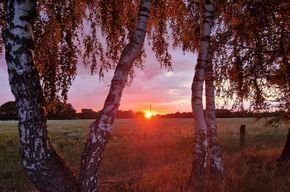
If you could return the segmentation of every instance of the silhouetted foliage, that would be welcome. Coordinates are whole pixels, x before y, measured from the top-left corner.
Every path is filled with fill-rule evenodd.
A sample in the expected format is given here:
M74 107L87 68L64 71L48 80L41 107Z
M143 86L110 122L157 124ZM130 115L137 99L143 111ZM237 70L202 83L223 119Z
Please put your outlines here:
M258 112L243 110L245 111L234 111L227 109L216 109L216 117L219 118L243 118L247 117L252 118L258 118L273 117L277 117L286 114L284 111L264 112ZM177 113L173 113L161 115L158 115L152 117L155 118L193 118L192 112L175 112ZM276 118L272 118L268 121L271 121L275 119Z
M243 0L241 1L229 1L226 6L220 7L218 16L216 22L213 45L215 70L217 91L217 95L228 101L230 100L234 102L233 108L238 109L243 109L243 102L246 101L250 102L250 107L255 110L276 109L288 110L289 106L289 96L290 84L289 77L290 73L289 58L290 43L289 38L290 31L289 24L289 2L278 0L260 1L256 0L252 1Z
M125 118L134 118L135 116L134 112L131 110L124 111L120 110L118 110L116 118L122 119Z
M75 119L76 117L76 111L70 103L65 103L58 100L51 103L50 102L50 106L47 106L48 112L48 119Z
M97 112L92 109L81 109L81 113L77 113L77 118L80 119L96 119L98 116L98 112Z
M76 117L76 111L70 103L64 103L60 101L55 101L54 104L50 104L50 106L47 106L48 111L48 119L75 119ZM0 106L0 120L18 120L16 105L14 101L9 101Z
M85 108L80 110L82 111L76 114L76 111L70 103L65 103L58 101L53 104L47 107L48 109L48 115L49 119L97 119L99 111L98 113L92 109ZM216 114L217 118L233 118L248 117L257 118L274 117L287 116L287 113L285 111L263 112L257 112L245 110L243 111L235 111L227 109L216 109ZM0 120L18 120L17 113L15 102L9 101L0 106ZM134 113L134 111L130 110L122 111L124 110L118 110L116 118L118 119L129 118L144 118L144 112L139 111ZM193 118L192 112L177 112L175 113L171 113L162 115L158 114L151 117L153 118ZM269 125L270 124L276 124L281 123L280 119L272 118L267 121Z
M145 113L143 112L138 111L138 112L135 113L135 118L144 118Z
M17 120L18 118L18 116L16 106L14 101L9 101L0 106L0 120Z

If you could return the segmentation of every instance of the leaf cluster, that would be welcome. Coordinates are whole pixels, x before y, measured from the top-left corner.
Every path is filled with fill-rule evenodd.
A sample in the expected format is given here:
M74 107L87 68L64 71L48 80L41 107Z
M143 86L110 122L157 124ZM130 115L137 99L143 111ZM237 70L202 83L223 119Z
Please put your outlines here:
M264 110L273 107L282 109L286 109L287 104L285 103L289 95L290 82L286 82L288 77L287 66L290 62L283 60L289 52L289 37L286 44L285 34L289 33L289 27L285 13L286 7L290 5L281 1L272 0L266 1L261 0L249 1L245 0L243 1L234 1L227 3L227 6L220 10L219 15L216 20L216 26L212 45L215 52L214 61L217 91L217 94L225 98L234 100L235 107L242 109L244 100L250 101L251 107L255 110ZM285 46L287 46L288 51L285 51Z

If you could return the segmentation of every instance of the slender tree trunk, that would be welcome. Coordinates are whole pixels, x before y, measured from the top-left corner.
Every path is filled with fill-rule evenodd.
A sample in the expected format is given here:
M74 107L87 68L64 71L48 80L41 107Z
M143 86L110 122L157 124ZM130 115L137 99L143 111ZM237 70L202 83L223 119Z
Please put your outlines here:
M208 139L209 146L210 166L210 172L212 177L222 179L223 177L224 166L223 165L222 158L219 146L217 140L217 126L216 121L215 100L215 90L213 82L214 82L213 74L212 57L212 53L210 53L208 57L208 61L205 76L205 81L206 103L206 116Z
M195 148L195 155L192 168L192 174L190 180L190 185L195 187L195 191L202 191L204 183L206 166L207 162L207 150L208 146L207 135L207 124L204 115L203 109L202 98L203 86L205 78L205 70L207 65L208 59L208 54L210 39L210 34L213 21L213 0L201 0L202 14L202 20L200 30L200 41L198 58L197 63L195 70L195 74L192 85L192 106L193 114L195 122L194 126L195 130L195 141L196 139Z
M281 155L279 159L279 161L283 161L288 160L290 159L290 130L289 128L288 133L285 145Z
M81 191L85 192L89 192L98 191L99 188L98 179L100 169L100 165L103 157L104 150L110 134L112 130L112 126L115 119L116 114L119 107L122 94L124 88L126 84L129 72L133 65L133 63L138 56L140 56L146 33L147 22L149 17L150 7L150 0L141 0L138 14L138 18L135 30L130 40L129 44L125 47L123 51L120 59L115 71L111 84L108 96L107 97L104 106L95 122L91 124L90 129L84 151L81 159L80 182Z
M286 101L286 106L287 114L286 118L289 118L290 116L290 66L289 62L290 52L290 44L289 46L290 41L290 37L287 36L285 31L283 28L281 35L281 40L280 44L282 55L283 53L282 60L282 61L286 69L286 73L287 83L286 87L287 87L286 91L288 91ZM284 161L285 160L290 160L290 127L289 130L284 148L281 155L279 159L280 160Z
M47 118L42 91L38 74L34 61L34 49L33 32L32 27L34 18L36 14L36 0L6 0L6 15L7 27L3 34L6 52L5 56L8 67L9 80L12 92L15 98L18 112L19 122L18 128L19 130L20 152L21 152L22 164L26 173L30 179L35 185L38 190L46 192L61 192L66 191L71 192L78 191L77 181L62 159L58 156L52 147L47 136L46 124Z

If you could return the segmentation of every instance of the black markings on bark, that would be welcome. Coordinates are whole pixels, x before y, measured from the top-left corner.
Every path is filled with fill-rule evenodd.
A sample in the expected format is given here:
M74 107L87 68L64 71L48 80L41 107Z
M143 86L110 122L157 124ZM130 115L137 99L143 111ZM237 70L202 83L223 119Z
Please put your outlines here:
M121 57L115 71L114 76L111 82L111 86L107 97L105 101L104 107L99 115L98 119L90 126L90 130L87 141L82 157L80 175L80 187L82 192L88 192L97 191L99 187L98 178L101 163L106 144L108 140L115 117L120 104L121 96L127 80L129 72L133 65L134 60L140 55L143 44L145 39L146 29L141 29L139 25L145 22L146 28L149 11L149 7L147 8L145 3L151 2L142 0L140 4L140 7L138 15L138 22L135 31L130 39L130 42L125 47L121 55ZM140 17L145 17L146 19L145 21L141 21Z
M193 79L192 88L192 103L193 115L195 118L195 134L196 138L195 145L195 155L192 167L192 174L190 178L189 185L189 191L202 191L205 183L205 174L207 161L208 149L208 143L212 147L211 151L214 157L219 150L217 146L216 137L216 127L211 126L213 125L215 116L214 111L214 101L207 100L207 104L212 106L207 111L209 114L205 117L203 112L202 95L203 88L203 84L206 78L213 79L213 77L208 78L207 73L209 57L210 33L213 21L213 7L212 0L208 0L204 1L199 1L203 4L201 12L202 12L202 22L200 28L200 38L199 51L197 63L195 70L195 75ZM211 161L211 167L223 170L222 164L220 164L222 158L212 158L216 161ZM214 91L215 90L211 89L210 93L207 97L211 98L214 97ZM207 121L206 118L208 118L211 122ZM210 138L207 138L207 134L208 134Z
M149 15L144 13L141 13L138 15L144 17L149 18Z
M145 16L149 17L150 9L149 9L145 7L141 7L139 10L139 14L137 15L141 15L143 13L141 12L145 12L148 14Z
M201 41L204 41L209 42L210 40L210 36L203 36L201 39Z
M20 149L23 167L30 180L35 184L36 188L44 192L73 191L78 191L77 181L62 159L58 156L52 147L47 136L46 124L47 118L44 106L44 100L37 69L35 67L33 55L34 44L31 32L27 29L32 28L36 7L36 1L30 0L23 1L11 0L7 0L6 14L7 27L3 35L6 53L5 54L7 64L11 90L15 98L19 119L19 125ZM21 21L16 25L13 19ZM18 28L19 34L15 34L15 28ZM30 10L22 11L30 6ZM23 3L31 5L24 7ZM27 57L27 61L22 59Z
M140 31L144 33L146 33L146 30L139 28L138 28L135 30Z

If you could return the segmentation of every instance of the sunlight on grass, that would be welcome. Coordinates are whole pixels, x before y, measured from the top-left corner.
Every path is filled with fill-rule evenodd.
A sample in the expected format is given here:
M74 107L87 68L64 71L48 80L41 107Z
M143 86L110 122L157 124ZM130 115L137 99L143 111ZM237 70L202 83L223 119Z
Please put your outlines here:
M193 119L157 119L151 118L149 122L142 119L120 119L116 120L111 138L106 148L100 179L102 184L101 192L129 192L146 192L150 191L159 192L182 192L185 186L190 173L193 156L192 150L193 142ZM265 127L263 121L255 121L254 119L244 118L236 119L218 119L218 137L222 150L225 163L225 182L220 189L227 192L253 191L258 192L266 191L285 192L289 183L290 165L285 165L282 169L273 164L279 156L285 141L287 130L282 127L277 128ZM22 171L20 160L17 127L17 121L0 121L0 191L34 191L33 186ZM60 121L48 121L48 129L52 144L77 175L80 157L84 146L84 140L89 126L93 120L64 120ZM246 124L246 147L242 152L239 147L239 130L240 124ZM212 192L213 188L209 183L208 192Z

